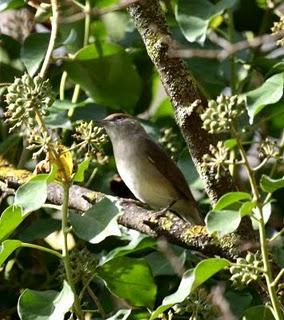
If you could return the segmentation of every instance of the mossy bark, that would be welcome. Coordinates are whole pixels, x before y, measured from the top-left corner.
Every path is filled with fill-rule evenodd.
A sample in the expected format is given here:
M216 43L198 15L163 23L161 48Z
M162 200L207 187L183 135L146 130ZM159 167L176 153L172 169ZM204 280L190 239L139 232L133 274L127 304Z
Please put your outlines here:
M149 56L153 62L160 76L161 80L174 109L177 123L180 128L188 147L196 167L204 183L208 196L213 204L224 194L234 190L234 185L229 172L224 172L223 176L216 180L214 172L204 171L201 165L203 155L208 153L210 144L215 145L219 139L202 129L202 122L196 110L192 107L192 103L199 99L204 108L207 104L207 102L198 90L184 62L178 58L170 58L167 51L175 45L167 26L165 16L160 7L159 1L155 0L142 0L129 6L128 11L136 26L145 44Z

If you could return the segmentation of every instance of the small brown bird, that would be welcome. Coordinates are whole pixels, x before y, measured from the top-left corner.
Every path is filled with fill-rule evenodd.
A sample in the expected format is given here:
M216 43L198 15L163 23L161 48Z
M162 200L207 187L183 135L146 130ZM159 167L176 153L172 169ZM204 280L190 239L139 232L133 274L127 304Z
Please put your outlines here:
M111 115L100 121L108 134L112 143L117 169L122 179L137 199L148 204L155 209L161 209L169 207L174 212L192 224L205 224L196 206L196 202L192 195L184 176L174 162L160 146L154 141L149 136L137 120L130 116L121 113L111 114Z

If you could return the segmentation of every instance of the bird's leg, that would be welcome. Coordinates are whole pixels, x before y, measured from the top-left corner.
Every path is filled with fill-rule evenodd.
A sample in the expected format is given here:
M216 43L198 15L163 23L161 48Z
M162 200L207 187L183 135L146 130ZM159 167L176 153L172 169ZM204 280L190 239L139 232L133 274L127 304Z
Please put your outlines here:
M139 207L141 207L145 209L149 209L147 210L151 209L149 205L145 203L135 199L129 198L125 199L127 198L121 198L121 202L126 203L133 204Z
M168 206L159 211L156 212L157 217L159 218L165 215L167 211L169 211L173 205L178 201L176 200L174 200L170 202Z

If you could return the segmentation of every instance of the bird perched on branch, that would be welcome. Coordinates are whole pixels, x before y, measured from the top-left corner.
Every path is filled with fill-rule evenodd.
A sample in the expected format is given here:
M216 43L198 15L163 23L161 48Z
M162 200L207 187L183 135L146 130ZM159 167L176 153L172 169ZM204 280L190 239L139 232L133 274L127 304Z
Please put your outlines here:
M167 154L156 142L151 139L144 129L135 118L121 113L112 114L100 121L109 136L112 143L117 169L122 179L136 198L155 209L162 209L168 208L192 224L204 224L197 208L195 200L182 173L171 158Z

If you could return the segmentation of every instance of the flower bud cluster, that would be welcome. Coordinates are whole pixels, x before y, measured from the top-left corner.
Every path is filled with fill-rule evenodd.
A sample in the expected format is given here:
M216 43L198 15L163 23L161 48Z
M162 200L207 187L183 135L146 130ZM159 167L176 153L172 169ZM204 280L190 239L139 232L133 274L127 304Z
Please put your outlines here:
M204 288L201 288L189 295L186 300L181 303L174 305L172 308L174 315L182 316L186 316L186 314L190 314L192 316L188 319L204 319L211 320L218 318L220 315L220 311L218 307L213 304L210 300L210 296ZM189 317L183 317L188 318Z
M172 128L166 128L162 130L162 135L159 139L159 143L168 151L171 157L171 158L175 159L177 156L179 152L177 134L174 133Z
M49 84L49 80L43 80L40 76L36 76L32 78L26 73L20 78L16 78L13 84L8 87L8 92L6 95L6 102L8 105L5 115L7 118L6 122L13 124L9 131L11 131L14 129L23 125L29 128L33 128L35 124L35 119L37 111L41 115L46 115L48 107L52 104L53 100L51 92L51 88Z
M259 155L261 159L268 158L280 159L281 156L279 148L276 141L268 138L267 138L263 141L262 141L259 147Z
M80 144L79 152L85 152L86 157L94 159L97 163L102 164L108 161L108 156L104 155L103 146L108 140L107 136L104 132L103 128L95 126L93 121L88 122L84 121L78 121L75 128L75 132L73 136L78 142L78 147Z
M230 130L233 122L238 116L244 112L244 104L242 100L236 95L229 97L230 96L219 95L216 100L211 100L208 102L208 106L204 112L200 116L203 121L203 128L210 133L219 133L231 131Z
M230 267L230 271L232 275L230 279L235 285L236 286L241 288L244 286L248 285L250 282L258 280L262 275L261 269L263 268L263 263L261 255L262 254L258 251L255 253L248 252L247 256L244 258L238 258L236 262L236 265L234 265Z
M283 33L284 29L284 16L282 16L278 22L274 22L274 24L272 28L271 29L273 35L278 35L279 33ZM284 46L284 37L283 37L277 41L277 45L282 46Z
M226 163L229 159L229 149L225 146L223 141L219 141L216 146L210 145L209 150L211 154L205 154L203 157L203 161L202 166L205 170L209 170L214 172L216 173L215 177L217 180L221 177L221 173L222 169L225 169L227 165Z

